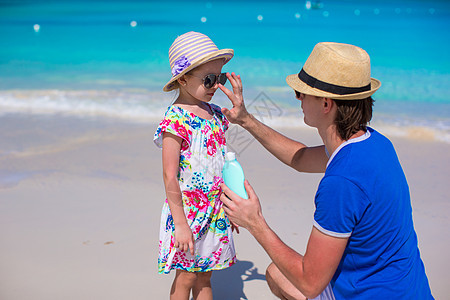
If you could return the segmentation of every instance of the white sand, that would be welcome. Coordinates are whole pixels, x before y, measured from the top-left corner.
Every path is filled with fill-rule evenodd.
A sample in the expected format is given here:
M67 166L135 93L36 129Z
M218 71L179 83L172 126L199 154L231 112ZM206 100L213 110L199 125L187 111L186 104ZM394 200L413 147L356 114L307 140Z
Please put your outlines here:
M164 196L161 174L160 151L153 145L152 138L156 125L134 125L102 120L87 120L59 117L52 118L9 116L0 118L2 129L0 133L0 298L5 300L44 299L167 299L173 275L157 275L157 266L159 218ZM419 245L435 299L443 299L450 294L448 270L450 266L448 232L450 231L448 194L450 145L436 142L394 138L394 143L408 179L413 202L415 226L419 239ZM286 243L303 253L312 225L313 199L321 174L300 174L281 164L247 134L238 131L230 139L248 178L259 196L268 222ZM242 230L235 240L239 262L227 270L215 272L212 279L215 299L274 299L265 283L264 272L270 261L264 251L246 231ZM314 130L291 130L282 130L288 135L312 145L321 143Z

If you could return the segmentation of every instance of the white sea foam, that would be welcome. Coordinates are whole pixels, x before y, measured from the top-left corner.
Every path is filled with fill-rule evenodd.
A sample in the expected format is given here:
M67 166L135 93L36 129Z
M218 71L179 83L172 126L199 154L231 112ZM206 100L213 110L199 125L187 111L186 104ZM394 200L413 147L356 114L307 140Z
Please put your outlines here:
M160 121L167 108L175 98L174 93L167 93L142 90L10 90L8 91L0 91L0 116L13 113L41 115L64 115L82 117L100 117L116 118L129 122L149 123ZM400 115L393 111L374 111L374 120L371 125L387 135L399 136L423 140L435 140L450 143L450 118L441 116L434 116L420 112L414 115L408 114ZM266 93L252 91L246 101L248 110L264 123L272 127L299 128L306 127L303 121L302 113L298 103L281 99L273 100L267 94L281 95L284 91L276 90L276 94L272 89L268 88ZM221 106L231 107L225 95L218 94L213 101Z
M65 115L97 117L108 117L119 118L135 122L154 122L162 117L167 107L172 101L171 96L158 93L138 90L134 91L109 91L87 90L79 91L73 90L69 91L53 90L35 90L29 91L17 90L0 92L0 114L13 113L39 114L44 115L58 114Z

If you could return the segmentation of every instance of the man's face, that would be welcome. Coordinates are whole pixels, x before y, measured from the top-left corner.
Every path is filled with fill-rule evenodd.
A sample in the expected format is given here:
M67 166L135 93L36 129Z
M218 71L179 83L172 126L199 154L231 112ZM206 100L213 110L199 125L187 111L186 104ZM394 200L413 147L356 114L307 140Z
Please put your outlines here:
M320 114L321 116L322 108L322 102L319 100L323 98L314 96L301 93L297 91L296 92L296 98L301 101L301 107L303 111L305 124L306 124L312 127L317 127L319 118Z

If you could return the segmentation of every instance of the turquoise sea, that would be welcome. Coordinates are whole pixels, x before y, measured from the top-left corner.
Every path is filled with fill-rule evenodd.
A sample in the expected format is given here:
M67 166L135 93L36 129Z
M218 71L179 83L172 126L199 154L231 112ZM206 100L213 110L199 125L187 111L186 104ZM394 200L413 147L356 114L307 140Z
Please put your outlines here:
M220 48L234 48L235 56L223 70L238 73L243 77L246 100L250 103L269 103L272 107L265 116L265 120L284 126L302 126L299 105L285 81L286 75L298 73L315 44L322 41L331 41L355 44L365 49L371 57L373 77L382 81L382 88L373 96L376 100L374 122L393 134L405 135L417 130L432 138L450 143L450 33L450 1L386 0L370 1L334 0L322 1L316 7L308 1L155 1L133 0L123 1L89 0L0 0L0 116L9 114L70 115L81 117L110 117L135 122L152 122L160 119L175 95L164 93L161 88L170 78L168 59L168 48L177 36L192 30L209 35ZM215 102L225 106L229 105L224 96L217 93Z

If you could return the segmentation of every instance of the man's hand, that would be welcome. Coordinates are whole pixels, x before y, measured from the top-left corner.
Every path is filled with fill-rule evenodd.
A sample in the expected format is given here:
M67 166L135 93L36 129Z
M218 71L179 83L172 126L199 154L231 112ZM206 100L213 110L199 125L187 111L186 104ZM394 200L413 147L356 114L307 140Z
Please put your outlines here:
M233 89L233 92L228 89L221 84L219 84L219 88L225 93L230 100L233 106L234 107L230 110L226 108L222 108L222 112L227 118L231 123L235 123L241 125L246 122L244 121L251 115L247 111L245 107L243 96L243 89L242 82L240 76L233 73L226 73L227 77L231 84Z
M238 226L244 227L252 233L254 229L261 228L261 224L265 223L260 204L259 200L253 189L246 179L244 183L249 199L244 199L236 194L223 183L221 185L223 192L220 198L224 205L224 209L231 222Z

